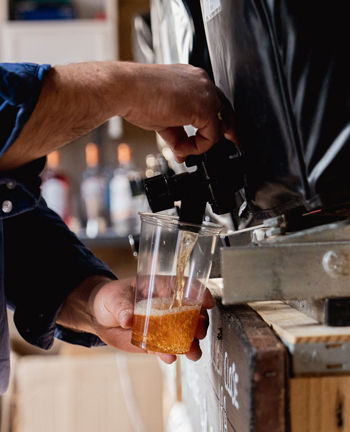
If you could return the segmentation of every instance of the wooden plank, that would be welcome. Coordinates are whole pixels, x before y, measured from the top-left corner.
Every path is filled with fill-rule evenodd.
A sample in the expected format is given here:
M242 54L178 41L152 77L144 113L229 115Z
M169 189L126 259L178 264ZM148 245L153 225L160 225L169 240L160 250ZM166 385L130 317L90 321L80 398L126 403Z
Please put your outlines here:
M203 358L195 364L183 359L183 399L188 409L194 432L205 430L212 431L258 432L282 432L286 430L286 378L287 372L286 357L286 349L266 323L249 307L244 305L224 307L217 297L217 306L209 312L211 322L207 337L202 343ZM211 291L215 294L215 289Z
M350 376L317 376L319 377L295 378L290 380L290 418L291 432L350 432Z
M302 300L286 301L287 304L323 324L329 326L339 327L350 326L350 297L328 297L322 299Z
M281 301L264 301L262 302L254 302L249 304L276 332L282 338L287 342L294 344L301 343L350 342L350 327L330 327L319 323L315 320L300 312Z

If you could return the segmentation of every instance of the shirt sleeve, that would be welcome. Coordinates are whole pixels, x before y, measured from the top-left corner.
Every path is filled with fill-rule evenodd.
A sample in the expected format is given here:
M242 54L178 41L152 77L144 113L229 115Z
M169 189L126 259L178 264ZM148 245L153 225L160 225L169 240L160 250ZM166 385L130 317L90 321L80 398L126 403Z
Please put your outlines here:
M41 195L41 179L40 175L46 163L46 157L43 157L11 171L2 171L0 177L0 219L9 218L30 210L34 208L38 205Z
M29 63L0 63L0 122L1 126L0 143L0 156L9 148L19 135L23 127L28 120L34 109L39 97L42 88L42 84L45 76L52 66L48 65L40 65Z
M67 342L87 346L95 346L104 344L97 336L87 333L79 333L56 325L57 315L64 301L72 290L80 283L87 278L94 275L104 275L112 279L116 279L112 271L87 248L80 241L68 228L58 215L49 209L42 198L37 206L32 210L3 220L4 227L5 279L5 290L8 307L14 311L14 319L18 332L26 341L43 349L49 349L52 345L55 336Z

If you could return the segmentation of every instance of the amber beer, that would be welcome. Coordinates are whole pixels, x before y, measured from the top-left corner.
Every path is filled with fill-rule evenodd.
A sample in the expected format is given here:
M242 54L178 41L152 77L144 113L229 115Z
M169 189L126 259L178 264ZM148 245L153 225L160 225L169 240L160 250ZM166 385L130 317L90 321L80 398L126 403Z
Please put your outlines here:
M193 341L205 291L206 283L209 276L216 242L222 227L208 222L198 225L183 222L177 217L162 214L140 213L141 219L141 227L133 326L132 331L132 343L136 346L156 352L176 354L185 354L189 352Z
M181 307L170 307L173 298L153 298L150 305L148 305L148 300L143 300L136 303L134 311L134 318L132 330L132 343L137 346L145 349L157 352L173 354L185 354L189 352L194 336L201 308L201 304L191 299L183 299Z

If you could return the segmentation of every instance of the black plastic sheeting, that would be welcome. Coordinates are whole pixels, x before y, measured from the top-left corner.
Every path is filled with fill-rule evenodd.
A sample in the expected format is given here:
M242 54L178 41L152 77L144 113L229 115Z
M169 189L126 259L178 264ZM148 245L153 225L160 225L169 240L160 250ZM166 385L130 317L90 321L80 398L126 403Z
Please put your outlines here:
M211 18L208 13L204 18L206 35L215 82L232 102L236 113L236 127L239 140L246 157L246 179L245 194L256 218L271 217L301 206L309 210L346 202L350 197L349 143L350 131L350 63L348 59L350 35L346 1L338 1L333 4L311 0L218 0L213 2L218 8ZM202 0L203 12L205 8L207 1Z
M343 0L333 4L312 0L151 0L151 15L152 45L155 63L188 63L204 68L229 99L235 109L237 134L245 157L245 185L243 193L256 219L272 217L300 207L309 211L348 202L350 198L350 144L350 69L349 54L350 28L347 11L347 2ZM211 6L211 14L206 11Z

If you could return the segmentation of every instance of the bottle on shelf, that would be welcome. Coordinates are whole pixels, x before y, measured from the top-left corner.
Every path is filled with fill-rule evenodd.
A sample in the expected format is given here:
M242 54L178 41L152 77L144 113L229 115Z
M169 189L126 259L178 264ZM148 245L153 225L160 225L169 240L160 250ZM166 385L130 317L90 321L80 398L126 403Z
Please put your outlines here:
M143 180L141 171L136 168L132 158L132 151L128 144L122 143L117 147L118 166L114 171L113 176L110 182L110 215L112 225L116 234L121 236L138 233L140 228L140 219L137 212L145 211L147 202L143 188Z
M146 165L145 174L146 178L150 178L160 174L157 164L157 158L152 154L148 154L146 157L146 161L145 159Z
M65 222L68 226L71 218L70 211L70 183L68 178L62 171L60 167L60 155L58 151L54 151L47 155L47 163L42 175L42 183L41 187L42 195L46 202L49 208L56 212Z
M86 235L91 238L93 238L105 232L108 226L108 181L106 176L102 171L100 167L99 152L99 148L97 144L90 142L85 146L86 170L83 172L81 184L81 196L85 213L84 217L86 221Z
M160 174L164 174L170 177L174 175L175 173L170 167L168 162L164 154L166 152L162 152L155 155L153 154L148 154L146 157L146 166L145 173L146 179ZM170 153L172 151L169 149Z

